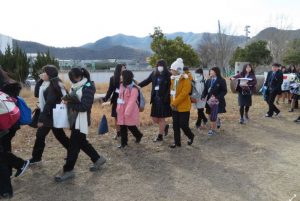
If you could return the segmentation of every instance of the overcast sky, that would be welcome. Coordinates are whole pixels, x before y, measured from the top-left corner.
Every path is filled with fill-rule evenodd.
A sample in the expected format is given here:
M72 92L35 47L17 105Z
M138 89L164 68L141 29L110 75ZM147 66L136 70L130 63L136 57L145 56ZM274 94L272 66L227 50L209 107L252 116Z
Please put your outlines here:
M154 26L160 26L164 33L181 32L192 32L196 33L207 32L217 32L217 22L219 18L223 26L230 26L230 32L239 35L243 35L245 25L250 25L250 36L253 36L266 27L273 26L294 29L300 29L300 0L294 0L203 0L108 0L0 0L0 33L11 36L15 39L33 41L56 47L79 46L89 42L94 42L98 39L120 33L137 36L145 36L153 32ZM284 18L282 26L280 24L280 19Z

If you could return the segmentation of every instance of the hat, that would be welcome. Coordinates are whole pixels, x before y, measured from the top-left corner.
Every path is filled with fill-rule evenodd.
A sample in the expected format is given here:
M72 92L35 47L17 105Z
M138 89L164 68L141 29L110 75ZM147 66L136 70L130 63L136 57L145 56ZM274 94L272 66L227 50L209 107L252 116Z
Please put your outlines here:
M53 65L48 65L44 67L43 68L44 72L49 76L49 79L54 78L58 76L58 72L57 68Z
M171 70L179 71L183 69L184 66L182 58L177 58L176 61L174 61L171 65Z

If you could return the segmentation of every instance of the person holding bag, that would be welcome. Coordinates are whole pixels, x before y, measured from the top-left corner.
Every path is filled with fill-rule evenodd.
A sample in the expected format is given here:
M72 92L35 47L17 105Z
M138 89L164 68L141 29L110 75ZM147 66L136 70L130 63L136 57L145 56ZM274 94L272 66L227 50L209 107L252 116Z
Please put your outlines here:
M76 96L79 102L69 102L65 99L63 103L67 104L68 108L78 112L76 119L73 125L71 125L71 130L70 143L67 154L66 162L63 168L62 173L56 176L55 179L56 182L61 182L72 178L76 175L73 170L77 160L80 149L84 151L90 158L93 163L94 164L90 167L90 171L97 171L107 161L104 157L99 155L92 145L88 142L87 137L89 131L89 127L91 123L91 113L92 105L94 101L94 95L96 91L94 83L90 79L90 74L86 69L82 68L72 68L69 73L69 77L72 83L70 94L72 97Z
M126 66L121 64L117 64L115 69L114 74L110 79L109 86L109 88L107 92L105 97L101 100L104 102L106 102L110 99L111 104L112 108L111 117L115 118L115 124L117 133L114 139L118 139L116 138L120 137L120 128L117 124L117 114L116 110L117 106L117 100L119 95L120 81L121 74L126 68Z
M253 68L251 64L247 64L243 66L243 68L242 72L229 79L233 80L238 79L237 85L236 86L236 90L238 93L238 101L240 108L240 119L239 123L244 125L245 120L249 120L249 110L252 104L252 95L255 90L255 87L257 83L257 81ZM241 79L245 79L246 80L241 80Z
M39 100L39 105L40 113L38 121L38 127L36 135L36 138L32 153L32 157L30 160L30 164L38 163L42 161L42 156L45 146L45 139L49 132L51 130L57 140L62 144L64 148L68 149L69 145L69 139L62 128L55 128L53 124L53 110L56 106L56 105L61 103L62 96L66 95L66 91L61 80L59 79L57 67L53 65L47 65L42 68L42 72L40 76L41 79L38 81L35 87L35 95Z
M189 75L183 72L183 61L180 57L174 62L172 63L171 68L171 74L172 72L170 87L171 91L170 93L173 123L174 137L174 143L168 147L172 148L181 147L181 136L180 129L184 130L184 134L188 137L187 145L192 145L194 139L194 135L191 130L189 126L189 122L191 105L190 93L192 88L191 79L190 81Z
M171 75L167 68L167 63L163 60L159 60L156 65L156 69L152 72L148 78L141 82L139 84L140 87L144 87L151 83L152 83L151 98L150 105L151 103L151 115L153 122L159 125L159 133L154 140L154 142L162 141L163 139L163 133L166 137L168 134L169 125L166 123L165 118L171 117L170 96L169 97L170 89L170 77Z
M211 123L210 128L208 135L212 135L216 134L216 128L220 128L221 124L221 119L217 116L221 113L225 113L226 111L226 105L225 96L227 93L227 87L226 80L221 76L220 69L217 67L213 67L209 72L210 78L205 83L204 92L203 90L202 99L203 100L207 99L208 100L206 104L206 113L210 115L210 119Z

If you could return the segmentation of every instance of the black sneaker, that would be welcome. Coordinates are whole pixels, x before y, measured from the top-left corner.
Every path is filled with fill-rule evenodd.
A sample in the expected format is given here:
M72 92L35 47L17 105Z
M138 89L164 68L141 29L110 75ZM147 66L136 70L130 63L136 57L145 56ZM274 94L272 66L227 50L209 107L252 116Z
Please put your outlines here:
M0 195L0 199L9 199L13 197L13 194L11 193L3 193L1 194Z
M273 116L267 113L266 115L265 113L265 117L271 118Z
M244 124L244 119L242 117L239 122L240 124Z
M188 145L192 145L193 144L194 136L193 134L192 138L189 139L187 143Z
M287 112L295 112L293 111L295 110L291 109Z
M217 124L216 122L217 125L218 130L221 126L221 121L219 117L217 120Z
M280 110L278 113L275 112L274 116L278 116L280 114Z
M30 161L28 160L26 160L23 165L22 168L18 169L16 173L15 172L15 177L18 177L22 175L27 169L30 163Z
M36 164L42 162L42 159L36 159L32 158L28 161L30 161L30 165Z
M300 123L300 117L295 120L293 121L296 123Z
M168 124L165 126L164 133L166 137L168 134L169 126Z
M168 148L172 148L173 149L177 147L181 147L181 144L173 144L168 146L170 147Z
M136 143L140 143L143 136L143 134L140 135L140 136L136 138Z
M126 145L121 145L121 144L117 146L119 149L123 149L127 147L127 143Z
M163 141L163 136L164 135L160 134L152 141L154 142L158 142Z

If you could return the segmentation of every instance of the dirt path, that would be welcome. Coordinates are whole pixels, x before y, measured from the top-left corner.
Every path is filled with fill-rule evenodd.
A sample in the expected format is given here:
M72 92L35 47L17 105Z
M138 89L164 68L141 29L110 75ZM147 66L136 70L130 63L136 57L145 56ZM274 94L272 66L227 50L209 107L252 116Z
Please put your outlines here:
M226 114L224 123L218 136L208 137L205 130L199 132L195 130L196 137L193 146L186 146L186 136L182 137L182 147L171 151L168 146L172 141L173 132L168 136L165 142L156 145L151 141L157 129L153 126L141 128L145 137L140 144L136 145L130 135L129 147L122 151L116 148L118 142L111 139L112 135L101 136L91 135L90 140L100 153L107 157L108 161L101 171L94 173L89 172L90 161L85 155L81 154L76 167L76 176L74 180L59 184L55 183L53 179L56 172L62 168L66 152L50 134L47 140L47 147L44 154L44 160L42 164L31 168L24 176L13 181L15 196L12 200L20 201L27 200L53 201L58 200L66 201L81 200L107 200L111 201L120 200L124 201L143 200L147 201L156 200L174 200L178 201L193 200L220 200L229 201L240 200L287 201L296 194L295 201L300 199L300 125L291 122L300 112L291 114L287 112L287 107L282 107L282 116L270 119L263 117L266 105L261 101L261 97L255 97L255 103L260 102L253 107L251 121L244 125L238 125L238 112ZM34 138L34 129L28 129L21 140L18 135L15 142L24 146L17 148L17 154L29 158ZM237 111L235 97L227 106L227 111Z

